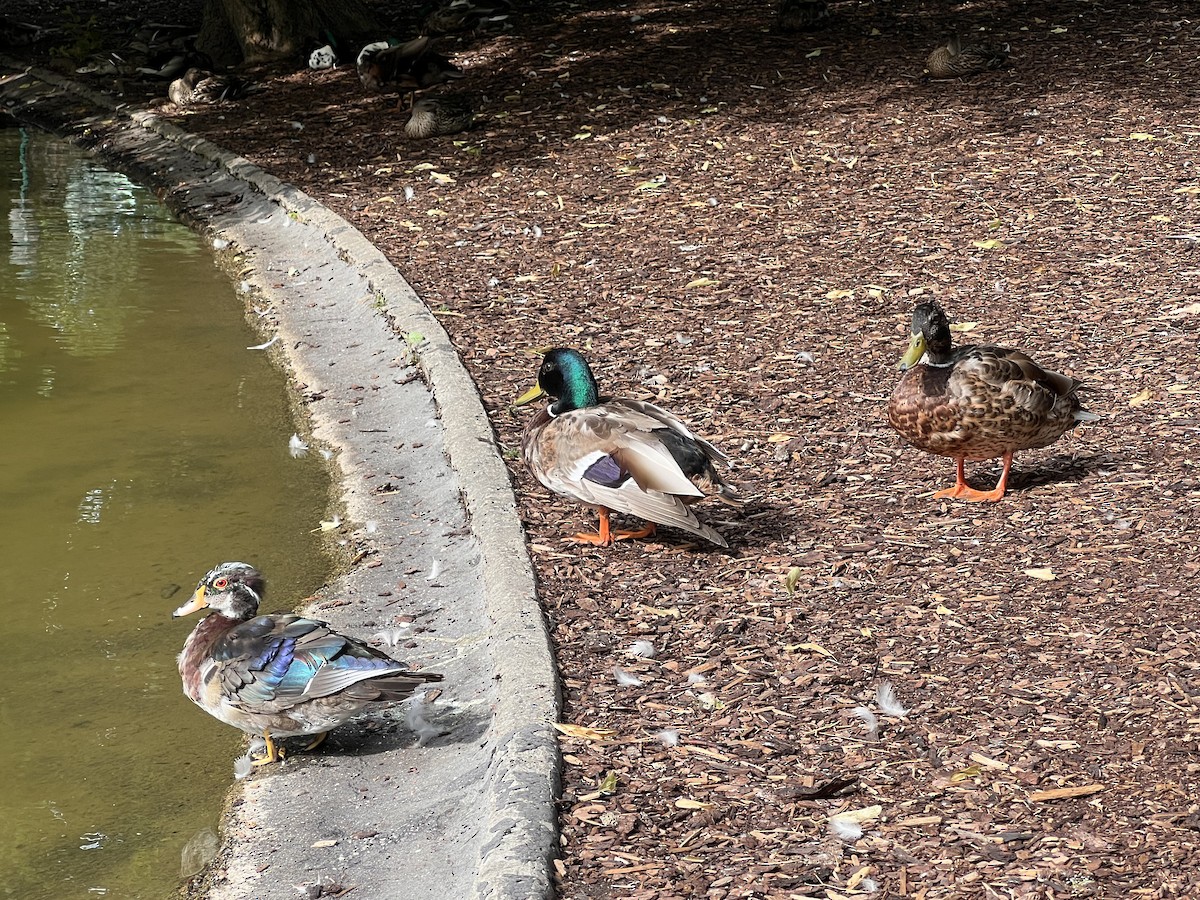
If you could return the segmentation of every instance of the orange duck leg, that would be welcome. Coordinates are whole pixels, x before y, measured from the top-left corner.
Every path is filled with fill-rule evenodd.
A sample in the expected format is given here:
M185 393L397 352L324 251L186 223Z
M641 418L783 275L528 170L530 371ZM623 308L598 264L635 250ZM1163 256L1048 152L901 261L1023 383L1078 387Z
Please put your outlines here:
M997 502L1005 495L1012 462L1013 454L1011 451L1003 454L1003 470L996 487L990 491L980 491L969 486L966 481L964 471L965 457L956 457L956 484L952 487L934 493L934 499L949 498L960 499L972 502Z

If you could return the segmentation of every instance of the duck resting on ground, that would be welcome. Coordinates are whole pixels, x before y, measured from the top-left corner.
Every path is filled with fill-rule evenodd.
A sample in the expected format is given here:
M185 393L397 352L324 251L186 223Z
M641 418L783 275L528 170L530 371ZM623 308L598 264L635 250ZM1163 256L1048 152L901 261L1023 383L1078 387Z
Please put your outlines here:
M968 76L1003 67L1008 58L1010 47L1006 44L998 46L980 44L962 46L958 36L954 35L943 45L935 49L927 59L925 68L928 77L935 79L948 79Z
M504 22L511 12L511 3L506 0L448 0L428 9L423 18L422 25L422 34L437 36L478 30L487 25Z
M432 49L431 37L421 36L401 45L391 46L384 40L365 45L357 59L357 71L364 88L370 91L382 91L392 88L407 93L410 107L417 91L464 77L464 72L445 57Z
M474 120L474 114L469 102L462 97L443 96L421 98L413 104L409 119L404 128L406 135L413 139L422 139L459 133L470 128Z
M607 546L616 540L653 536L656 525L671 525L725 548L728 544L715 529L699 521L689 505L708 495L732 505L742 502L733 487L726 482L713 464L727 458L711 444L693 435L682 421L671 413L643 400L600 398L594 375L582 355L573 349L555 348L546 353L537 376L537 384L515 402L517 407L547 395L554 400L528 423L522 439L523 458L538 481L552 491L599 510L599 534L576 534L574 541ZM649 524L639 531L611 531L609 517L612 510L646 519Z
M936 492L935 498L951 497L972 501L999 501L1005 494L1014 452L1048 446L1079 423L1098 420L1098 416L1083 409L1077 396L1081 381L1040 367L1021 351L1002 347L965 345L952 348L949 320L936 302L918 304L912 316L911 343L899 366L904 372L888 403L888 423L908 441L923 451L956 459L956 486ZM964 477L964 461L989 459L1003 457L1003 469L997 486L989 492L969 488Z
M172 613L176 618L207 608L213 611L198 623L186 641L178 662L186 696L215 718L265 740L267 755L253 760L255 766L276 762L284 755L276 740L295 736L314 735L305 749L316 748L332 729L372 706L405 700L425 683L442 681L440 674L410 671L394 659L337 632L325 623L294 614L256 615L265 590L264 576L251 565L228 561L207 572L189 601Z
M168 88L168 96L177 106L182 106L240 99L253 89L251 85L237 76L225 74L217 74L198 68L192 67L183 76L172 81Z

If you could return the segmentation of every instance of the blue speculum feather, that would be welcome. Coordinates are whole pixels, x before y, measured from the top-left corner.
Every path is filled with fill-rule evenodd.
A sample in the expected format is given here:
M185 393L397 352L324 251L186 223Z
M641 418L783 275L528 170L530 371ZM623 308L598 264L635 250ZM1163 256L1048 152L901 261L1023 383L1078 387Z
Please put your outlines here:
M591 465L584 473L583 477L589 481L609 487L617 487L629 478L628 474L623 471L617 461L610 456L604 456Z

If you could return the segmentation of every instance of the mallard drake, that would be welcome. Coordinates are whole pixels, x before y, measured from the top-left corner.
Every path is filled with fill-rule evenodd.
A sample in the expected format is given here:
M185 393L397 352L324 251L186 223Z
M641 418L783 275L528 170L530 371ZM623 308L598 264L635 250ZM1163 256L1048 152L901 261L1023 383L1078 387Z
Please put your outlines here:
M171 82L168 89L168 96L175 104L180 106L240 99L251 90L250 84L234 75L213 73L199 68L191 68L181 77Z
M428 9L423 19L422 33L435 36L465 32L479 29L485 25L504 21L511 12L511 3L505 0L451 0Z
M464 72L445 57L432 49L431 37L421 36L401 45L391 46L383 40L364 46L357 59L357 69L363 87L374 92L392 88L408 92L410 105L416 91L464 77Z
M648 402L600 397L595 377L583 356L574 349L556 348L546 352L534 386L515 402L517 407L547 395L554 399L527 424L522 440L523 458L538 481L550 490L598 509L599 534L576 534L575 541L606 546L617 540L654 535L656 524L675 526L725 548L729 545L716 530L700 522L688 505L708 495L732 505L742 501L713 465L728 460L715 446L693 435L678 417ZM611 510L634 515L651 523L640 531L611 532L609 517Z
M413 139L422 139L458 133L470 128L474 120L474 113L468 101L460 97L443 96L435 98L423 98L415 102L404 129L407 136Z
M191 598L172 613L176 618L207 608L213 611L199 622L186 641L178 661L185 694L215 718L265 740L267 753L254 761L254 766L277 762L283 753L276 740L301 735L316 736L305 749L317 747L330 731L372 705L406 700L423 684L443 680L440 674L410 671L394 659L337 632L325 623L294 614L256 615L265 591L264 576L252 565L228 561L212 569L201 580Z
M936 79L945 79L963 77L980 73L988 70L1000 68L1008 59L1009 46L976 45L962 46L959 37L955 35L949 39L947 43L935 49L927 59L925 68L929 77Z
M1040 367L1021 351L1002 347L965 345L952 348L949 320L936 302L918 304L912 316L911 343L899 366L905 371L889 399L888 414L890 425L919 450L956 459L957 477L955 486L935 493L936 498L951 497L974 501L997 501L1004 497L1014 452L1048 446L1079 423L1100 419L1083 409L1077 396L1081 381ZM967 486L964 475L964 460L985 460L1003 456L1003 470L995 490L979 491Z
M813 30L822 26L828 18L829 14L828 6L825 0L780 0L777 19L777 26L780 31L789 32Z

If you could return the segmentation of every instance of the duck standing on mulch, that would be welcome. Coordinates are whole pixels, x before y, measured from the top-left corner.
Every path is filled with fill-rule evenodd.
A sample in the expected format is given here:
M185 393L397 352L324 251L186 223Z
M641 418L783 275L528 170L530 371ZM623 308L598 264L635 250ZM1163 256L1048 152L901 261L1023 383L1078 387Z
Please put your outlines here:
M676 527L723 547L729 546L719 532L699 520L689 506L708 495L735 506L742 501L713 465L727 458L711 444L693 435L683 422L673 414L643 400L600 398L595 377L582 355L573 349L555 348L545 354L535 385L515 402L516 407L548 395L554 400L526 426L521 445L526 463L539 482L552 491L595 508L599 514L599 534L576 534L573 541L608 546L616 540L653 536L657 524ZM610 511L636 515L650 524L638 531L610 531Z
M1015 451L1046 447L1080 423L1101 418L1083 409L1077 396L1081 381L1037 366L1023 351L1001 347L964 345L952 348L949 321L938 303L928 302L918 305L913 313L910 345L900 364L905 373L893 391L888 406L889 423L908 441L925 452L956 458L956 486L934 493L935 498L951 497L971 501L998 501L1004 496ZM1003 456L1003 471L994 490L981 492L968 486L964 476L964 460L985 460Z

